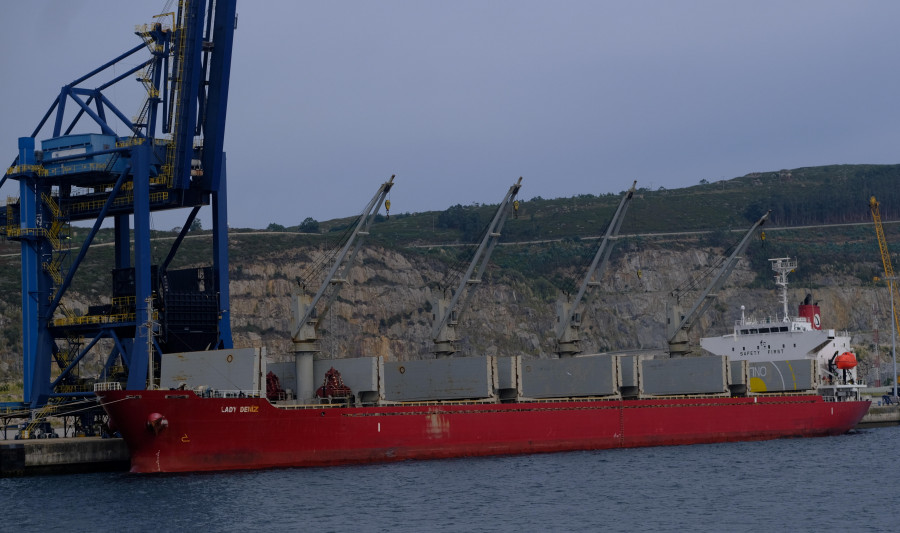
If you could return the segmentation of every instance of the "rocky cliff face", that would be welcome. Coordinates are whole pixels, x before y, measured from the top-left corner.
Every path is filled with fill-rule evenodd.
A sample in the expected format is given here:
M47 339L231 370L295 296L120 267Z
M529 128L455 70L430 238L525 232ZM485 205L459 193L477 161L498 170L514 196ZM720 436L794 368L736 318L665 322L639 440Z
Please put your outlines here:
M447 264L420 253L368 246L362 247L349 279L320 325L322 357L383 356L389 360L409 360L431 356L432 304L440 280L446 275ZM582 348L584 353L629 349L664 349L665 343L666 304L670 290L707 269L720 252L682 246L616 248L605 275L584 309L582 321ZM555 344L556 290L546 281L490 266L458 328L461 355L507 355L552 356ZM278 361L291 359L290 322L291 292L310 265L322 255L314 246L270 253L252 261L231 264L231 309L235 346L265 346L270 357ZM882 357L890 343L890 301L885 288L864 284L851 275L823 274L812 280L813 290L793 278L789 295L789 310L792 315L809 292L821 307L824 328L851 331L856 353L865 359L872 343L875 309L880 318ZM759 276L746 261L740 262L717 299L693 329L694 347L701 336L729 333L745 305L746 313L760 318L783 313L772 272L762 272L763 288L747 288ZM21 354L12 335L20 318L15 294L6 300L0 323L5 326L0 361L0 378L21 380ZM72 293L69 305L85 310L90 299ZM85 363L96 366L103 362L99 359ZM687 297L688 304L697 296L695 292ZM574 277L574 269L561 273ZM313 291L322 278L311 283Z
M378 355L391 360L407 360L431 356L432 305L436 284L446 274L444 264L415 253L368 247L361 251L354 270L328 314L321 320L322 356L335 357ZM666 304L670 290L708 267L718 257L704 251L690 249L679 251L657 249L615 254L600 286L595 288L582 316L582 346L584 353L635 348L649 349L665 347ZM504 274L499 268L491 267L476 292L458 327L462 355L513 355L550 356L554 350L555 302L537 295L534 283ZM232 317L236 346L266 346L270 357L278 360L290 357L290 300L295 281L320 254L311 248L275 254L253 263L232 267ZM820 303L825 328L857 332L873 330L872 311L880 297L889 305L886 294L871 286L863 287L858 279L849 276L815 280L815 291L793 283L789 291L789 311L792 315L808 292ZM726 334L745 306L747 314L759 317L783 314L773 276L765 288L750 289L746 286L758 276L746 262L740 262L714 304L694 328L693 336ZM856 335L853 342L869 342L864 336ZM889 322L884 318L882 328L889 332ZM695 292L687 297L687 307L696 296Z

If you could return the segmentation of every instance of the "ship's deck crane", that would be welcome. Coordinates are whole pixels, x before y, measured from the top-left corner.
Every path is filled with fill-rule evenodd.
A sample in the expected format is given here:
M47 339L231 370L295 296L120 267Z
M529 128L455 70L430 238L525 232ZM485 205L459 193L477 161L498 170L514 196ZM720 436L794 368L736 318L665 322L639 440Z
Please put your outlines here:
M588 269L575 298L569 301L561 300L557 302L557 317L558 325L556 331L557 344L556 352L559 357L573 356L580 353L580 336L581 314L579 307L585 295L591 287L599 285L599 278L605 270L613 246L613 242L617 237L629 203L633 197L636 186L636 180L623 197L609 224L602 240Z
M679 289L674 290L671 294L673 301L669 309L667 321L668 331L668 351L670 356L686 355L691 353L688 335L697 318L703 314L713 302L721 288L735 267L740 256L746 248L754 231L765 223L771 211L770 210L754 223L734 249L730 256L722 262L716 274L703 292L698 297L689 311L685 314L681 314L680 298L685 294Z
M517 194L521 187L522 176L511 187L499 205L495 214L485 231L483 238L451 298L447 299L446 294L442 294L433 305L435 323L433 327L432 334L434 344L433 351L437 357L449 357L458 350L457 343L458 339L456 328L474 293L474 287L479 284L495 247L500 238L502 228L514 203Z
M225 160L223 145L236 7L235 0L179 0L177 12L157 15L152 23L135 28L140 44L64 86L30 136L19 138L18 155L0 181L17 180L20 195L0 207L0 235L21 242L24 403L34 407L56 400L94 395L90 378L78 375L79 363L91 352L106 361L100 378L122 380L130 390L154 385L148 354L232 347L229 305ZM115 246L110 298L79 312L64 305L71 283L103 222L114 221ZM167 269L201 207L212 204L213 267L178 271ZM163 262L153 266L150 245L151 211L192 208ZM108 89L123 80L136 78L146 91L146 98L136 118L130 119L108 98ZM68 252L69 223L75 221L94 221L74 260ZM144 50L150 58L124 68L120 63ZM118 73L103 82L94 79L118 65ZM159 336L142 325L157 319L160 324ZM52 130L37 149L35 141L46 126ZM118 137L115 124L123 124L128 134ZM74 118L66 118L66 106L74 109Z
M297 397L306 400L313 398L315 394L315 379L313 375L314 355L320 351L319 346L318 328L319 322L327 313L343 285L347 282L350 270L358 253L381 206L387 202L386 198L393 185L394 174L390 179L381 185L374 197L370 200L361 213L354 228L350 233L315 295L304 292L306 287L300 286L292 298L292 310L291 333L294 348L297 380L298 386ZM320 309L316 309L319 302L324 302Z
M869 204L874 223L885 275L885 279L889 285L890 296L892 301L892 309L895 329L893 331L900 331L900 297L896 283L896 279L885 236L881 219L879 203L874 196L871 196ZM898 396L898 386L896 362L894 360L893 379L894 388L893 395Z

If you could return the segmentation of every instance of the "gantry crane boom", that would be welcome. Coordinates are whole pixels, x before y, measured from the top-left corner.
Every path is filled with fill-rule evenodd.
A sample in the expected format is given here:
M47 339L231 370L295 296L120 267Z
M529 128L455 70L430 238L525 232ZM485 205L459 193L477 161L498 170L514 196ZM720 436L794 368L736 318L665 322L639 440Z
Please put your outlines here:
M612 242L617 236L629 204L635 192L636 180L623 197L608 226L604 236L587 271L575 298L569 302L559 302L557 311L559 324L556 331L558 356L574 355L580 352L579 341L580 316L577 310L589 288L598 284L600 281L592 281L595 277L599 277L605 269L612 249Z
M712 280L697 299L686 315L680 315L680 309L678 302L680 295L677 290L672 293L675 301L670 311L668 319L670 328L668 335L668 349L670 355L684 355L690 353L688 334L698 317L702 315L715 299L719 291L735 267L740 256L746 248L754 231L765 223L772 210L768 210L758 221L754 223L736 247L730 256L725 260Z
M870 210L874 223L886 280L889 284L896 331L900 331L900 295L898 295L895 276L881 219L879 203L873 195L870 199Z
M434 343L434 353L439 357L452 355L456 351L455 342L457 340L455 328L468 305L474 292L471 287L480 283L492 253L501 235L501 231L518 192L521 188L522 176L509 190L500 204L485 232L484 236L458 286L449 302L443 296L439 298L435 306L435 322L432 332ZM460 300L465 294L465 298L460 305ZM477 265L477 273L473 276Z
M163 353L232 348L233 342L230 323L226 163L223 149L232 51L236 19L236 0L179 0L177 12L158 15L134 31L141 43L64 86L29 137L19 137L17 158L0 180L0 188L8 180L18 181L20 197L0 206L1 234L22 244L23 401L35 408L50 400L91 396L90 383L95 377L79 375L80 362L92 355L106 361L98 379L123 381L130 390L154 385L153 360ZM101 226L113 223L115 250L111 259L112 291L105 304L90 305L86 313L66 308L72 285ZM170 271L169 266L202 206L212 206L212 266ZM155 265L150 244L152 223L151 212L192 208L163 262ZM146 94L136 118L129 118L114 102L112 87L123 80L138 81ZM72 222L93 222L73 259L70 255L69 228ZM142 325L157 321L158 335ZM134 56L139 52L150 52L149 60Z

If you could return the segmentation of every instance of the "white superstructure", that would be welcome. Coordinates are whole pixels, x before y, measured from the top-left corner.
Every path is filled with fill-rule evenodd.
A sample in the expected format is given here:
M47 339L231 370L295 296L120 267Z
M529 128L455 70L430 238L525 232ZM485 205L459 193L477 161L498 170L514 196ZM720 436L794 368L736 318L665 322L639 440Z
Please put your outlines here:
M805 301L798 306L798 314L792 317L788 312L787 287L787 274L797 269L797 261L789 258L769 259L776 274L776 284L781 287L781 302L783 306L783 313L761 319L745 315L743 306L740 320L735 323L733 332L723 336L702 338L700 342L703 349L713 354L727 356L732 360L746 360L750 362L780 361L802 359L816 359L820 386L843 384L857 384L856 368L841 370L836 367L835 361L838 355L851 351L851 336L845 332L838 333L833 329L821 329L820 307L811 301L811 295L807 295Z

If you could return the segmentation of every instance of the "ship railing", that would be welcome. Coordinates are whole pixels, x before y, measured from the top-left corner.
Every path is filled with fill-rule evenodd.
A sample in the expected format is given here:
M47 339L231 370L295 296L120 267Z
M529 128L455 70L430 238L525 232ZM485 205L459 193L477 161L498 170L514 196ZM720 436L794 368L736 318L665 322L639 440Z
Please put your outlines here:
M483 399L451 400L403 401L393 401L379 400L375 406L380 407L433 407L479 405L491 405L501 403L495 398L487 398ZM616 396L591 396L589 397L552 398L543 399L521 397L516 399L515 403L528 404L549 404L580 402L595 403L619 401L622 397ZM309 403L278 403L275 407L288 410L305 409L337 408L346 407L347 403L335 404Z
M663 395L645 394L641 394L637 395L636 399L643 400L700 400L718 398L727 398L732 397L731 392L712 392L708 393L680 394L667 394Z
M800 316L785 316L781 317L777 314L774 316L768 316L761 320L754 317L747 317L743 320L739 319L735 321L735 326L748 326L761 325L759 326L782 324L788 324L793 322L812 323L808 317Z
M379 406L409 406L426 407L433 406L456 405L496 404L498 402L496 398L482 398L480 399L450 400L432 400L410 401L401 401L379 400Z
M204 397L223 398L258 398L263 396L259 390L244 390L237 389L233 390L209 390L208 394L203 394Z
M56 392L64 392L68 393L81 392L93 392L93 388L90 384L85 385L61 384L56 387Z
M280 403L273 406L279 409L293 410L302 409L314 409L337 408L346 407L346 404L340 404L300 403Z
M585 402L608 402L621 400L622 398L620 394L614 394L616 395L600 396L580 396L553 398L535 398L520 396L515 399L515 403L526 403L530 404L537 403L545 404L560 403Z
M792 317L781 317L777 314L773 316L767 316L762 319L758 319L753 316L746 316L743 320L739 319L734 322L736 326L744 325L747 326L767 324L779 324L792 321Z
M470 400L437 400L429 401L399 402L380 400L373 406L382 407L437 407L453 405L473 405L494 404L498 403L496 399L472 399ZM340 408L347 407L348 403L278 403L275 407L288 410L305 409ZM372 406L371 402L363 405Z
M772 391L758 392L748 391L745 397L780 397L803 396L815 395L817 393L817 389L779 391Z
M849 401L858 401L861 397L861 389L868 387L865 383L860 382L853 384L820 384L819 391L824 401L832 402Z
M101 382L95 383L93 388L94 392L110 391L117 390L122 390L121 383L113 381L115 382Z
M820 387L840 387L863 388L868 387L868 384L860 379L854 379L852 376L845 379L839 374L829 372L826 370L822 369L823 376L820 377Z

